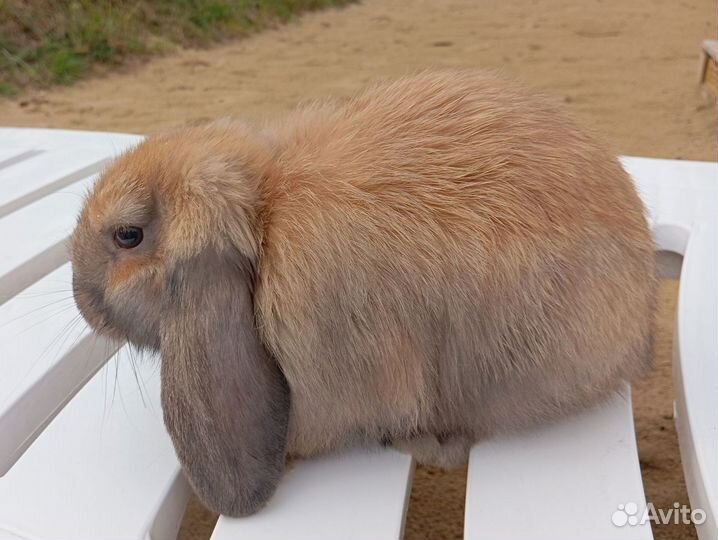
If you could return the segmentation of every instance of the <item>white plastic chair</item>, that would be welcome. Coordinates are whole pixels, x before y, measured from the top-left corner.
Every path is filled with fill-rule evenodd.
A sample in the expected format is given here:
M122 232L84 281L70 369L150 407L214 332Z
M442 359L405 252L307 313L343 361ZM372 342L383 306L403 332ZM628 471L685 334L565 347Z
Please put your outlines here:
M0 137L0 337L0 539L155 540L175 538L190 493L161 420L157 361L143 360L135 365L126 349L117 350L85 329L71 299L71 275L65 243L88 187L106 160L141 140L138 136L44 130L3 129ZM650 524L616 526L611 519L621 503L645 507L633 425L629 388L602 406L559 423L476 445L471 452L466 503L465 538L507 540L652 539ZM707 520L698 528L700 540L718 539L718 339L718 164L624 157L624 161L650 211L657 248L683 255L674 365L677 393L675 408L683 465L692 506L706 511ZM385 540L401 538L413 470L411 457L389 450L351 452L300 463L287 473L267 507L255 515L244 519L219 518L212 540L337 540Z

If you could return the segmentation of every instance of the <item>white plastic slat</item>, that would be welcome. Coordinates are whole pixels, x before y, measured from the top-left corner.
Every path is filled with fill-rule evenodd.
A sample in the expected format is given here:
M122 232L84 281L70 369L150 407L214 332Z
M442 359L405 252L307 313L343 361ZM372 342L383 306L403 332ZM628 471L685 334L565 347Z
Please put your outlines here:
M627 156L621 156L620 161L625 169L637 183L643 186L651 185L661 187L676 188L682 191L687 190L688 192L700 190L714 191L718 173L716 162L706 161L677 160Z
M66 187L0 219L0 238L4 239L5 247L0 254L0 305L50 271L68 260L67 241L73 229L86 192L95 180L94 175Z
M33 201L98 172L110 158L110 149L87 148L74 148L62 150L54 150L40 153L17 163L0 171L0 218L28 204Z
M2 343L0 392L0 476L6 473L27 447L61 408L108 358L116 351L118 347L93 334L81 318L72 298L70 264L65 264L0 307L0 345Z
M624 157L621 162L634 179L636 187L648 209L651 217L655 223L659 221L664 224L679 223L687 226L701 217L715 214L718 191L718 164L709 162L683 161L633 157Z
M692 508L706 511L706 522L696 526L700 540L715 540L718 536L718 219L712 219L703 222L693 227L685 254L681 276L673 367L676 392L675 413L683 468Z
M223 517L219 520L210 540L338 540L397 540L402 537L405 513L414 465L410 456L390 450L365 450L350 451L337 455L299 462L284 475L275 494L264 509L249 517L234 519Z
M638 461L630 397L630 392L627 387L625 392L599 407L564 420L554 425L544 426L518 434L485 441L475 446L470 454L465 516L465 540L587 540L651 540L650 524L615 526L613 518L621 525L620 505L635 504L639 513L646 507Z
M632 175L637 189L646 205L652 226L657 249L684 254L692 224L715 214L718 194L718 165L712 163L626 157L622 159L627 171Z
M82 131L51 129L21 128L0 128L0 148L25 149L41 149L46 151L57 150L66 150L72 148L81 148L90 149L97 148L117 154L141 141L143 137L136 135L117 133Z
M175 538L190 493L163 425L159 397L159 378L156 360L146 359L137 363L137 380L128 355L122 352L91 380L63 410L6 476L0 479L0 538L44 540L170 540Z

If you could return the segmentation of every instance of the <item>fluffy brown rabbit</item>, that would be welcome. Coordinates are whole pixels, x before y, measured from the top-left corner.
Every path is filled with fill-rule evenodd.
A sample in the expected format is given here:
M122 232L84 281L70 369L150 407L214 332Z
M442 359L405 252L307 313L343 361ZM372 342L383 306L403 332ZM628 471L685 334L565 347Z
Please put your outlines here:
M198 495L211 508L229 516L257 511L276 489L287 455L311 456L353 444L386 443L413 453L419 461L449 466L459 463L475 440L551 419L597 402L646 369L650 358L655 281L653 248L642 205L628 176L605 146L578 128L559 106L488 74L469 70L428 72L371 87L343 104L327 103L303 107L275 126L253 127L230 119L153 136L109 165L88 197L72 240L75 299L85 318L98 331L160 352L164 419L183 467Z

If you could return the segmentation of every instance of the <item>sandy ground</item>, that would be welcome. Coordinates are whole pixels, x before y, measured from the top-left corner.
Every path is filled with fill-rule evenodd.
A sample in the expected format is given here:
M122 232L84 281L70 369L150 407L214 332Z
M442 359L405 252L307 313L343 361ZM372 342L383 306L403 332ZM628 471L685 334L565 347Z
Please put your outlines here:
M65 89L30 94L18 100L0 102L0 125L57 127L145 133L173 125L231 114L257 119L281 114L301 101L326 95L345 96L365 82L430 66L481 66L499 70L546 92L562 97L570 109L586 124L611 141L620 153L670 158L717 160L716 103L703 97L696 84L700 41L717 34L717 0L530 0L511 2L500 0L367 0L351 7L308 15L289 25L248 39L204 50L187 50ZM687 503L671 413L670 344L677 283L668 281L662 285L659 343L654 374L634 389L639 450L647 497L659 508L671 508L673 502ZM406 538L440 540L461 537L464 480L461 471L449 474L423 468L417 472L407 523ZM207 538L214 517L194 502L181 531L182 539ZM665 525L654 530L657 540L694 538L692 529Z

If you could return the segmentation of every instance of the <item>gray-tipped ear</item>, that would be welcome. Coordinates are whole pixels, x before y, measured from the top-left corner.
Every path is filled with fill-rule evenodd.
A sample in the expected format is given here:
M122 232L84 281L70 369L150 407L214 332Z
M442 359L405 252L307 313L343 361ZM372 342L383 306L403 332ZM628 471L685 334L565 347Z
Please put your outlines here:
M237 254L231 259L208 249L203 254L181 264L171 272L167 284L161 326L161 371L164 420L185 473L201 500L212 510L230 516L248 515L260 509L274 492L284 466L289 407L289 392L286 382L277 365L265 350L257 334L253 309L251 269L247 261Z

